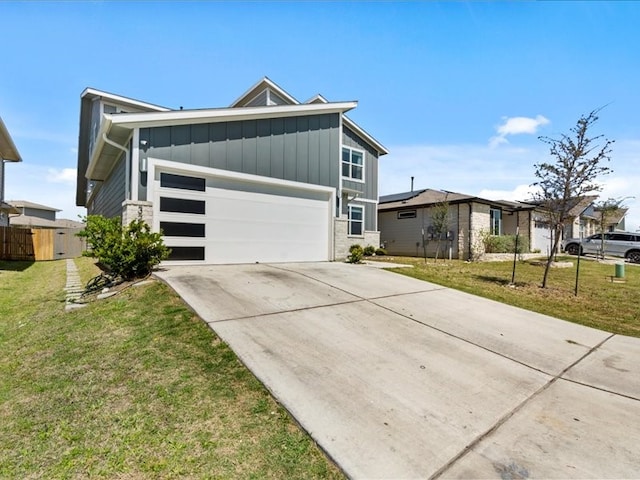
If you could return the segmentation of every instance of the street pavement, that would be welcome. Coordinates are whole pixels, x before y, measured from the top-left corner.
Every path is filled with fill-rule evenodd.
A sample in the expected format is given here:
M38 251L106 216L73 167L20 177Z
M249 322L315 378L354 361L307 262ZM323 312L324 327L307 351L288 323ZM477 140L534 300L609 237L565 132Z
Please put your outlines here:
M541 315L369 266L338 263L302 263L205 266L170 266L157 272L157 276L170 285L229 346L350 478L640 478L640 339L620 336Z

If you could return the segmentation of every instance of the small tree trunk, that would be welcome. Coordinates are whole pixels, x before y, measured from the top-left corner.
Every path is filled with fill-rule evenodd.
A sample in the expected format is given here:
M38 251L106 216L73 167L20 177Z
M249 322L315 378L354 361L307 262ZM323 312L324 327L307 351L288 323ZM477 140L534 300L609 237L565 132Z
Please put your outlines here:
M554 233L554 237L551 251L549 253L546 264L542 283L541 287L546 289L548 275L550 268L552 262L556 255L555 253L557 250L560 238L560 230L557 226Z

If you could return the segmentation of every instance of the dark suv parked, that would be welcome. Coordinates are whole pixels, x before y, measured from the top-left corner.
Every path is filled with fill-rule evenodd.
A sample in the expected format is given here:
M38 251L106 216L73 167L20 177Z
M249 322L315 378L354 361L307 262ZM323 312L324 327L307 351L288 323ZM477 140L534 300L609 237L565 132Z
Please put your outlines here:
M602 237L604 234L604 255L623 257L634 263L640 263L640 234L628 232L609 232L611 233L597 234L593 235L582 240L580 245L580 239L573 238L563 241L563 250L567 253L573 255L577 255L580 251L584 254L593 254L600 255L602 252Z

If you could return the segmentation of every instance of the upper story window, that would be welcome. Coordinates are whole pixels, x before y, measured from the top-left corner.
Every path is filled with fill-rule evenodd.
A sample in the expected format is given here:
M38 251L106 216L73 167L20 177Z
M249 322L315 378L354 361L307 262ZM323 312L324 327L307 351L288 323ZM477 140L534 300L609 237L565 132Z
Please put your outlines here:
M342 177L358 181L364 181L364 151L354 149L347 147L342 147Z
M497 208L490 208L490 235L502 235L502 211Z

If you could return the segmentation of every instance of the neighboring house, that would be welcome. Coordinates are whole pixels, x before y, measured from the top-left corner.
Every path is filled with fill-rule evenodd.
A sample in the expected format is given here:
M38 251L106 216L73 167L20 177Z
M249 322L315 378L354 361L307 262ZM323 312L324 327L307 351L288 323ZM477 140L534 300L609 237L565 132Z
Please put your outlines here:
M10 217L10 225L15 227L36 228L70 228L75 229L84 227L84 224L80 222L66 219L56 219L56 214L61 210L32 202L21 200L12 200L7 202L12 206L17 214Z
M432 217L435 206L447 201L449 208L449 229L447 237L440 242L441 255L448 256L450 248L452 258L469 259L474 258L482 252L482 235L515 235L517 230L521 238L527 238L530 250L545 253L550 250L550 232L543 212L534 203L502 201L494 201L470 195L430 189L425 189L379 197L378 220L382 244L391 255L423 256L425 249L428 256L434 256L438 242L433 236L433 224Z
M601 233L602 227L602 212L598 210L594 203L597 200L598 196L593 195L574 200L575 204L570 211L571 221L566 224L564 231L564 238L584 238L597 233ZM611 213L606 220L606 225L604 225L604 230L609 232L625 230L625 217L627 212L627 208L620 208L616 211Z
M81 103L76 204L87 207L88 213L122 217L124 224L139 217L149 223L154 231L163 231L165 244L173 250L169 261L205 263L233 263L331 260L345 258L352 243L379 245L377 209L378 193L378 158L388 152L385 147L344 114L358 105L355 101L329 102L319 95L302 104L265 76L227 108L188 110L174 110L89 88L81 94Z
M13 207L5 202L5 162L18 162L22 161L21 157L2 119L0 117L0 227L9 225L9 215L18 213Z

